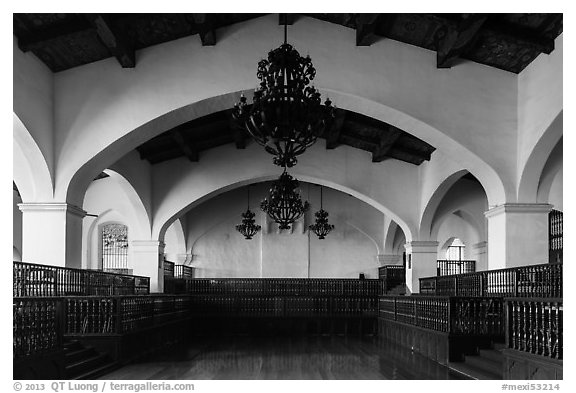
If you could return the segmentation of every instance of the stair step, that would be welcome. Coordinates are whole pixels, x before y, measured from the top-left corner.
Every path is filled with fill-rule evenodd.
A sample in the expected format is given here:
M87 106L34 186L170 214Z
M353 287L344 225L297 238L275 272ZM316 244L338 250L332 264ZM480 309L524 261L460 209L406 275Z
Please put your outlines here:
M80 362L84 359L88 359L99 354L91 347L87 347L89 348L84 348L72 351L64 351L65 360L68 365Z
M80 342L76 340L71 340L63 343L64 352L65 351L73 351L77 350L82 349L84 348Z
M80 380L93 380L105 375L115 370L120 367L119 363L115 362L108 362L97 368L69 379Z
M97 354L89 358L86 358L74 363L66 365L66 374L70 376L74 376L88 372L92 369L100 368L103 363L108 362L108 357L104 355Z
M464 375L469 378L477 380L502 380L502 375L492 373L485 370L481 370L467 364L463 362L450 362L448 365L450 369Z
M503 355L501 350L489 349L480 349L479 354L480 357L489 359L498 362L503 363Z
M500 361L475 355L476 356L465 356L465 363L471 367L493 374L498 375L502 378L503 370L502 371L503 363L503 357Z

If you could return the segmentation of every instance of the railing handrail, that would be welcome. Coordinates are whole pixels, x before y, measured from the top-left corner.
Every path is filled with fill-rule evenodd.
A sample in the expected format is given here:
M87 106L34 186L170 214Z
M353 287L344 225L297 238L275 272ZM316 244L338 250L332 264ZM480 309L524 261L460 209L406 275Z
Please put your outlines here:
M520 270L530 268L544 267L551 266L561 266L564 264L560 262L555 262L553 263L547 263L532 265L527 265L508 268L497 269L491 270L484 270L476 272L458 274L442 276L440 277L444 278L449 278L455 276L475 275L489 273L495 273ZM419 278L419 280L429 280L434 279L439 277L436 276L427 277Z
M13 261L14 264L18 264L30 266L46 268L55 269L60 269L64 270L84 272L91 273L96 273L106 275L117 276L130 277L141 278L149 280L149 277L129 274L118 273L108 272L100 270L90 269L75 268L59 266L47 265L28 262L18 261Z

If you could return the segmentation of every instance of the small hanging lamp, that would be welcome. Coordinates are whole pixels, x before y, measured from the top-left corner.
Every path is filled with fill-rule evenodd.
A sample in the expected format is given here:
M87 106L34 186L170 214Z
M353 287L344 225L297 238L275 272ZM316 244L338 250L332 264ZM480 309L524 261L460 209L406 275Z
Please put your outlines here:
M323 209L323 197L322 193L323 187L321 186L321 209L315 213L315 224L309 226L309 229L313 231L317 235L319 239L325 239L325 236L333 230L335 226L328 223L328 212Z
M240 232L246 238L244 239L250 240L261 228L261 226L256 224L254 219L255 215L249 208L250 198L250 188L248 185L248 192L247 190L248 198L248 207L246 212L242 213L242 223L237 225L236 226L236 230Z

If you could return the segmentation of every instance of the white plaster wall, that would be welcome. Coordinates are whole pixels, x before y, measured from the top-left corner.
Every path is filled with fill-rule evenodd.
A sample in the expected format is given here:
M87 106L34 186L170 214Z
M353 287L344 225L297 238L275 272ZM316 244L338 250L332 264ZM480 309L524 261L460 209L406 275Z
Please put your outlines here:
M558 210L563 211L563 171L561 168L556 174L552 182L548 199L548 203L552 204L554 209Z
M476 181L465 179L460 179L450 188L436 211L432 225L432 237L435 241L439 233L439 230L445 218L455 212L470 223L477 233L478 241L487 239L487 222L483 212L488 211L488 205L485 192L480 184Z
M256 215L256 221L264 228L251 240L247 240L235 230L235 225L241 222L241 213L246 210L246 186L212 198L191 210L185 217L188 224L188 239L193 257L192 265L197 268L198 277L356 277L362 272L372 278L377 277L377 257L379 250L376 240L382 236L383 213L355 198L335 190L324 188L324 207L329 213L329 221L337 227L323 240L317 239L315 235L303 229L313 222L313 213L319 209L319 187L301 181L302 197L311 203L311 210L292 230L278 231L276 224L267 220L259 208L259 202L267 193L271 183L267 182L251 186L251 209Z
M13 226L12 235L13 239L12 241L13 245L18 251L21 256L22 254L22 213L17 205L17 204L22 202L22 201L17 191L13 190Z
M16 37L13 42L13 110L25 126L45 158L50 174L54 176L54 116L54 77L52 73L32 52L24 53L18 49Z
M506 189L512 190L516 172L517 98L517 77L513 74L467 61L449 70L437 70L435 52L389 40L381 40L368 48L356 47L353 30L309 18L301 18L290 32L290 42L303 53L311 54L318 71L317 85L326 92L333 91L334 103L344 108L355 106L363 113L392 123L444 150L473 171L489 162L504 180ZM234 91L253 89L256 84L255 71L257 61L281 42L281 29L274 14L217 31L220 40L215 47L202 47L197 37L188 37L139 51L136 69L121 69L115 59L108 59L55 74L56 153L59 172L56 188L59 196L65 195L68 183L77 169L121 136L162 115L195 102ZM139 143L138 138L149 138L165 129L146 130L146 132L126 138L127 152ZM371 107L358 105L358 97L378 105ZM497 131L499 138L492 138Z
M438 250L438 259L446 259L446 250L442 248L448 239L455 237L459 238L465 244L463 259L470 260L476 260L472 245L473 245L479 242L478 236L475 229L468 223L461 218L453 214L451 214L443 221L438 230L437 239L439 243ZM486 269L480 269L481 266L477 266L478 271Z
M150 240L149 235L149 229L141 227L141 218L137 214L142 214L141 211L137 211L129 198L115 179L111 177L107 177L92 182L86 193L82 208L90 214L94 214L99 216L98 218L90 217L85 217L82 223L82 266L88 268L99 268L100 266L98 250L99 246L99 232L98 227L103 224L109 222L118 222L128 226L128 237L130 242L137 240ZM133 255L129 245L129 264L133 269L136 262L133 259Z
M333 150L326 150L322 143L316 143L301 157L291 173L301 180L322 184L348 193L370 204L389 216L398 223L409 237L415 232L418 211L412 207L418 203L418 167L398 160L389 160L379 163L372 163L370 153L347 146L342 146ZM256 181L268 180L277 178L281 172L280 168L272 164L272 157L255 143L251 143L245 150L238 150L231 144L201 152L199 163L193 163L183 158L166 161L153 166L153 197L155 214L153 218L153 237L161 232L162 227L174 217L179 216L196 203L228 189Z
M531 153L544 132L562 110L563 106L563 34L555 40L555 49L550 55L542 54L518 75L518 176L520 176Z
M166 234L164 241L165 245L164 250L165 256L165 260L176 262L177 264L181 264L180 257L184 254L186 254L185 236L182 225L180 220L177 220L167 229Z

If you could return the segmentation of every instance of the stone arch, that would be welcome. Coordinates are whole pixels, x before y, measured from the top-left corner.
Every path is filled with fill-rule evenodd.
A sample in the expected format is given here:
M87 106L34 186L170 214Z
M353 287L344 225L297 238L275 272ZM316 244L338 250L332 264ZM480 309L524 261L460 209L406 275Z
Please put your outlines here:
M177 210L173 210L166 219L162 219L154 225L153 232L153 237L163 241L167 229L175 220L184 215L190 210L211 198L222 193L251 184L274 180L279 175L275 174L265 175L266 176L251 177L233 182L224 186L216 188L193 200ZM405 233L408 233L411 239L411 233L408 224L394 213L384 206L371 198L352 189L326 180L313 177L308 175L295 173L295 175L299 180L317 184L346 193L366 203L387 215L391 216L395 220Z
M557 177L562 175L563 165L563 136L558 142L552 151L544 167L539 181L537 198L537 202L542 203L549 203L549 198L552 186Z
M544 168L551 154L561 139L563 134L563 111L561 111L552 122L540 138L534 147L527 160L521 173L520 181L518 182L517 197L518 202L534 203L537 201L538 189Z
M250 90L233 92L201 100L171 111L145 123L117 139L86 162L72 175L66 189L66 199L69 203L78 204L85 192L91 179L124 155L146 141L173 127L194 119L214 112L231 108L242 92L249 98L254 93ZM455 158L484 184L491 204L503 203L506 199L506 191L502 182L495 170L473 153L442 132L410 115L369 99L328 89L320 89L324 95L329 95L331 99L338 107L360 113L388 123L406 131L438 148L443 150L448 155Z
M151 233L151 221L147 209L146 209L142 200L130 182L120 173L110 169L105 169L104 173L108 174L110 178L117 182L117 183L129 200L134 209L135 217L138 223L138 228L136 233L138 234L139 240L149 240Z
M387 229L385 236L383 253L386 254L392 254L394 250L394 242L396 237L396 233L399 229L398 225L393 221L391 221Z
M167 230L172 232L176 244L170 244L166 242L165 249L165 255L174 254L186 254L187 250L186 238L184 229L182 223L180 219L176 219L172 224Z
M433 221L439 206L450 188L461 178L469 172L465 170L460 170L451 174L444 179L436 189L428 201L424 210L420 221L419 230L420 240L427 240L432 238L432 231Z
M26 127L15 113L13 113L13 181L17 186L24 203L33 202L44 202L53 200L53 184L52 177L45 159L41 151Z
M455 211L449 212L434 220L434 222L431 233L431 239L437 239L439 229L444 221L451 215L454 215L460 218L465 222L472 228L475 235L479 242L482 239L480 227L473 215L465 210L461 209L456 209Z

